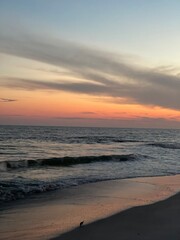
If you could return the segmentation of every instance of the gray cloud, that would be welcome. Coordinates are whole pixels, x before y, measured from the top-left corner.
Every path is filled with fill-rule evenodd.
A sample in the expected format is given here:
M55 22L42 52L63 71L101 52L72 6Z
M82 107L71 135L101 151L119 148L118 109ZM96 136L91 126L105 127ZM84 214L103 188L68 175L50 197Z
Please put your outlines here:
M165 108L180 109L180 96L179 92L180 88L180 76L172 74L169 68L162 67L154 69L146 68L138 68L125 58L123 56L107 52L89 48L73 43L67 41L50 39L43 37L32 35L20 35L22 36L9 35L1 33L0 46L0 52L46 63L68 70L70 78L75 77L80 80L76 82L68 81L63 81L61 73L59 81L45 81L11 78L1 79L1 85L18 88L23 88L29 90L44 89L69 91L71 92L101 96L109 96L113 98L115 102L122 102L122 98L129 102L165 107Z
M179 129L179 121L176 119L170 119L172 120L162 118L144 117L139 117L131 119L125 118L126 119L118 118L92 118L86 117L88 118L82 117L56 117L57 121L61 122L65 120L65 121L71 125L92 126L94 126L94 123L96 123L96 125L101 127L104 126L112 126L112 122L114 127L137 127L139 128L153 126L153 128L167 128L171 127Z
M0 98L0 102L4 102L7 103L17 101L16 99L2 98Z
M4 114L6 115L1 115L1 117L24 117L26 115L14 114Z
M79 112L82 114L86 114L84 115L88 114L86 115L97 114L95 112L85 111L87 112Z

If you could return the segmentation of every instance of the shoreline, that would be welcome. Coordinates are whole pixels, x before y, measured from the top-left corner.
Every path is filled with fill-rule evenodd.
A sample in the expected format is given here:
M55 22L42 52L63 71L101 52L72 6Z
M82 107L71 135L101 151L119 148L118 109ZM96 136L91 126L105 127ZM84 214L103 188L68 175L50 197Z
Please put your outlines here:
M0 209L0 224L2 227L0 230L0 236L4 239L50 239L61 234L69 231L77 227L82 220L85 220L85 225L96 221L100 219L104 219L117 213L133 207L135 206L146 205L165 199L177 193L180 189L180 175L170 175L172 176L149 177L130 178L126 179L105 181L81 185L76 187L40 194L24 200L19 200L17 204L3 204Z
M84 185L103 183L111 181L132 180L131 179L136 180L134 179L144 178L148 179L148 178L167 177L176 176L180 175L180 173L175 173L177 174L163 175L151 175L143 176L139 175L131 177L120 178L110 179L106 179L95 181L82 183L77 185L74 185L62 188L57 188L50 190L49 190L42 192L29 194L22 198L18 198L13 200L7 201L0 201L0 211L4 209L5 208L9 208L14 207L18 205L25 204L23 203L28 204L28 200L29 201L36 199L37 202L38 200L37 196L38 197L41 198L45 197L46 198L47 196L57 192L66 190L83 186Z

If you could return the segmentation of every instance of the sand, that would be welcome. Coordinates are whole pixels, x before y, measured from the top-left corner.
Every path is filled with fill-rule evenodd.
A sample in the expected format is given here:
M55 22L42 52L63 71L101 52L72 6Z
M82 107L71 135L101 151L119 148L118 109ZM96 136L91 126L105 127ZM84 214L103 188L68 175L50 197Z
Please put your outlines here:
M122 212L113 216L93 223L82 227L79 227L72 231L52 239L55 240L70 240L74 239L83 240L107 240L111 239L116 240L153 240L180 240L180 193L166 200L147 206L136 207Z
M176 176L139 178L101 182L83 185L67 189L36 195L28 199L0 205L0 239L4 240L7 239L19 240L24 239L69 239L135 239L153 239L168 239L163 236L163 238L157 238L161 235L150 235L150 231L155 234L159 233L168 232L164 235L172 234L169 239L180 240L177 238L178 230L176 227L176 221L178 218L179 197L174 197L167 201L150 206L139 207L125 211L123 210L140 205L147 205L166 198L175 194L180 190L180 175L174 175ZM86 221L83 227L79 228L79 224L82 220ZM69 233L62 235L64 233L69 231ZM104 220L97 221L99 218Z

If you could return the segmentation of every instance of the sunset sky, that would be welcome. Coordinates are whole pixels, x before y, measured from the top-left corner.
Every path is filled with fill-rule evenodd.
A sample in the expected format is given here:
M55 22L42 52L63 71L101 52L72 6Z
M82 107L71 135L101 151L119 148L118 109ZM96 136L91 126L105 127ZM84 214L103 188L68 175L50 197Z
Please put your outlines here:
M0 124L74 126L131 127L170 128L180 128L180 0L174 0L51 0L0 0Z

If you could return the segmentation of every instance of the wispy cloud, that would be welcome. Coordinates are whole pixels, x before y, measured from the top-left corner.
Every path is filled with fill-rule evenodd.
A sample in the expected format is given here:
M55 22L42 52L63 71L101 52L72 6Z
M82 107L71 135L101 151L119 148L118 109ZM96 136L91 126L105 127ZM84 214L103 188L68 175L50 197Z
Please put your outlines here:
M0 98L0 102L8 103L11 102L18 101L16 99L2 98Z
M5 114L1 115L1 117L24 117L26 115L16 114Z
M93 114L96 114L96 112L92 112L89 111L85 112L79 112L82 114L89 115Z
M180 110L180 96L179 92L180 88L180 76L177 74L173 74L171 70L173 67L155 68L139 67L130 60L120 55L115 54L90 48L66 41L50 39L51 38L37 36L32 34L30 36L26 35L19 36L2 34L0 42L0 52L38 61L56 66L69 71L69 79L67 83L63 78L59 72L59 80L55 81L49 80L50 81L12 78L1 79L1 85L17 88L22 88L28 90L46 89L55 90L60 90L84 94L99 96L107 96L112 97L114 102L122 102L122 99L130 103L137 103L147 105L158 106ZM71 77L76 77L77 81L71 81Z

